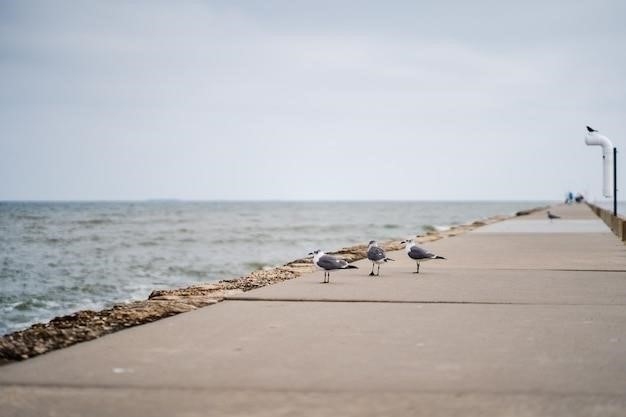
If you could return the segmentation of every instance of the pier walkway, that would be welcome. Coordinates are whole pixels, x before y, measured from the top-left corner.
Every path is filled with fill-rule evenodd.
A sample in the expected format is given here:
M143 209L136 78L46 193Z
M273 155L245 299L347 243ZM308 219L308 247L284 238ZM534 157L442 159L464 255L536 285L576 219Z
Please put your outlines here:
M552 207L551 211L563 218L549 222L544 211L487 226L465 234L429 243L424 247L449 259L422 264L420 274L413 274L416 265L401 251L387 254L397 260L381 266L381 278L369 278L370 262L356 262L360 269L331 273L331 282L322 286L320 272L242 294L221 303L0 368L0 415L5 416L282 416L305 415L328 416L626 416L626 247L586 205Z

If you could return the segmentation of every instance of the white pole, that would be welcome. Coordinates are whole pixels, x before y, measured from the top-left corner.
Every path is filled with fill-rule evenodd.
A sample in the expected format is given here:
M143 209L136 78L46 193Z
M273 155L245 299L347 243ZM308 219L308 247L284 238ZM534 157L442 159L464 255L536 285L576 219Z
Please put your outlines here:
M596 131L588 128L588 132L585 137L585 144L592 146L602 146L603 170L603 195L608 198L612 197L613 183L613 143L605 136L600 134Z

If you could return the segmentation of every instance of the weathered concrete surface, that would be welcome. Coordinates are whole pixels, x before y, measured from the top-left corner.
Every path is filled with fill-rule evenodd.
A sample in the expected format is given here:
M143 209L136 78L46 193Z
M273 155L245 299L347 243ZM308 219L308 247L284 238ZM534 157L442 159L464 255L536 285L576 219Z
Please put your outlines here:
M580 204L574 204L568 205L564 204L549 208L551 213L561 217L562 220L579 220L590 219L597 220L598 218L587 206L584 202ZM543 219L547 219L547 209L546 210L533 212L526 216L520 217L528 220Z
M357 417L382 416L421 416L440 417L457 416L472 417L495 416L609 416L622 417L626 402L622 396L598 395L564 395L544 393L461 393L417 391L391 392L386 391L377 393L348 391L333 392L327 391L315 391L303 392L284 390L197 390L170 388L166 389L84 388L11 387L0 391L16 405L3 409L3 416L10 417L29 415L56 415L66 417L93 415L115 417L132 415L161 417L182 416L259 416L266 417L307 415L324 416L353 416Z
M431 265L426 264L418 277L410 271L411 265L400 272L395 268L381 269L381 278L338 274L332 278L330 291L321 284L319 275L311 274L288 284L284 283L229 298L234 300L337 301L408 302L434 303L482 303L565 304L626 305L626 272L598 272L593 274L593 282L590 282L589 271L564 271L546 270L542 271L520 270L496 270L490 271L471 269L465 271L440 269L428 270ZM354 291L354 286L359 286L358 292Z
M98 342L79 345L9 367L0 380L22 385L66 386L81 387L96 383L100 388L117 386L154 388L182 386L195 389L233 388L306 391L396 391L413 390L467 392L525 392L538 390L551 393L622 394L626 383L626 362L623 358L626 329L626 310L621 306L563 306L355 303L233 301L102 338Z
M360 269L332 273L330 284L320 285L321 272L244 294L222 303L0 368L0 408L3 416L66 415L164 415L362 415L626 416L626 248L608 231L532 233L541 217L529 218L529 230L504 231L493 229L429 243L428 248L449 260L422 264L421 274L412 274L415 264L400 251L389 254L398 261L381 266L382 278L367 277L371 264L359 262ZM580 220L595 220L586 206L554 208L553 212L563 216L561 228L567 226L566 212Z
M603 233L607 230L603 223L596 220L581 219L571 220L559 220L519 219L495 224L487 228L476 230L476 233L520 233L541 234L550 233L548 234L559 233Z

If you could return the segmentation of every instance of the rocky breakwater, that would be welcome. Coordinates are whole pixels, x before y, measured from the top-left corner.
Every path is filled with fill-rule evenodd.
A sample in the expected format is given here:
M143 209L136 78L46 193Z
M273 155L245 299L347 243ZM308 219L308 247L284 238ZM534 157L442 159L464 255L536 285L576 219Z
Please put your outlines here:
M86 310L55 318L44 324L36 324L24 330L5 335L0 338L0 364L22 360L54 350L66 347L124 329L175 315L220 302L227 296L298 277L314 270L311 259L302 258L278 267L258 270L239 278L176 289L153 291L146 300L118 304L110 308L99 311ZM495 216L487 219L453 227L444 231L432 231L416 237L417 243L424 243L461 234L482 226L504 220L513 216ZM351 262L366 258L367 245L357 245L330 253ZM400 241L380 242L387 252L402 249ZM525 215L544 208L538 208L517 213L516 215Z

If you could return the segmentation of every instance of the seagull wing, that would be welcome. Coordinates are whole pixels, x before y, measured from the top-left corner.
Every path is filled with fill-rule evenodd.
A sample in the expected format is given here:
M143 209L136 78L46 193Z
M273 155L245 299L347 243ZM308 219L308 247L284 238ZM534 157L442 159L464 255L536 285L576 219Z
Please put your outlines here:
M324 270L328 270L341 269L345 268L349 264L344 260L340 260L332 256L328 255L322 255L317 262L317 265Z
M419 247L415 246L413 246L408 253L408 256L413 259L417 260L424 259L428 259L434 257L435 255Z
M373 246L368 249L367 254L367 258L372 261L379 261L385 259L385 252L379 247Z

